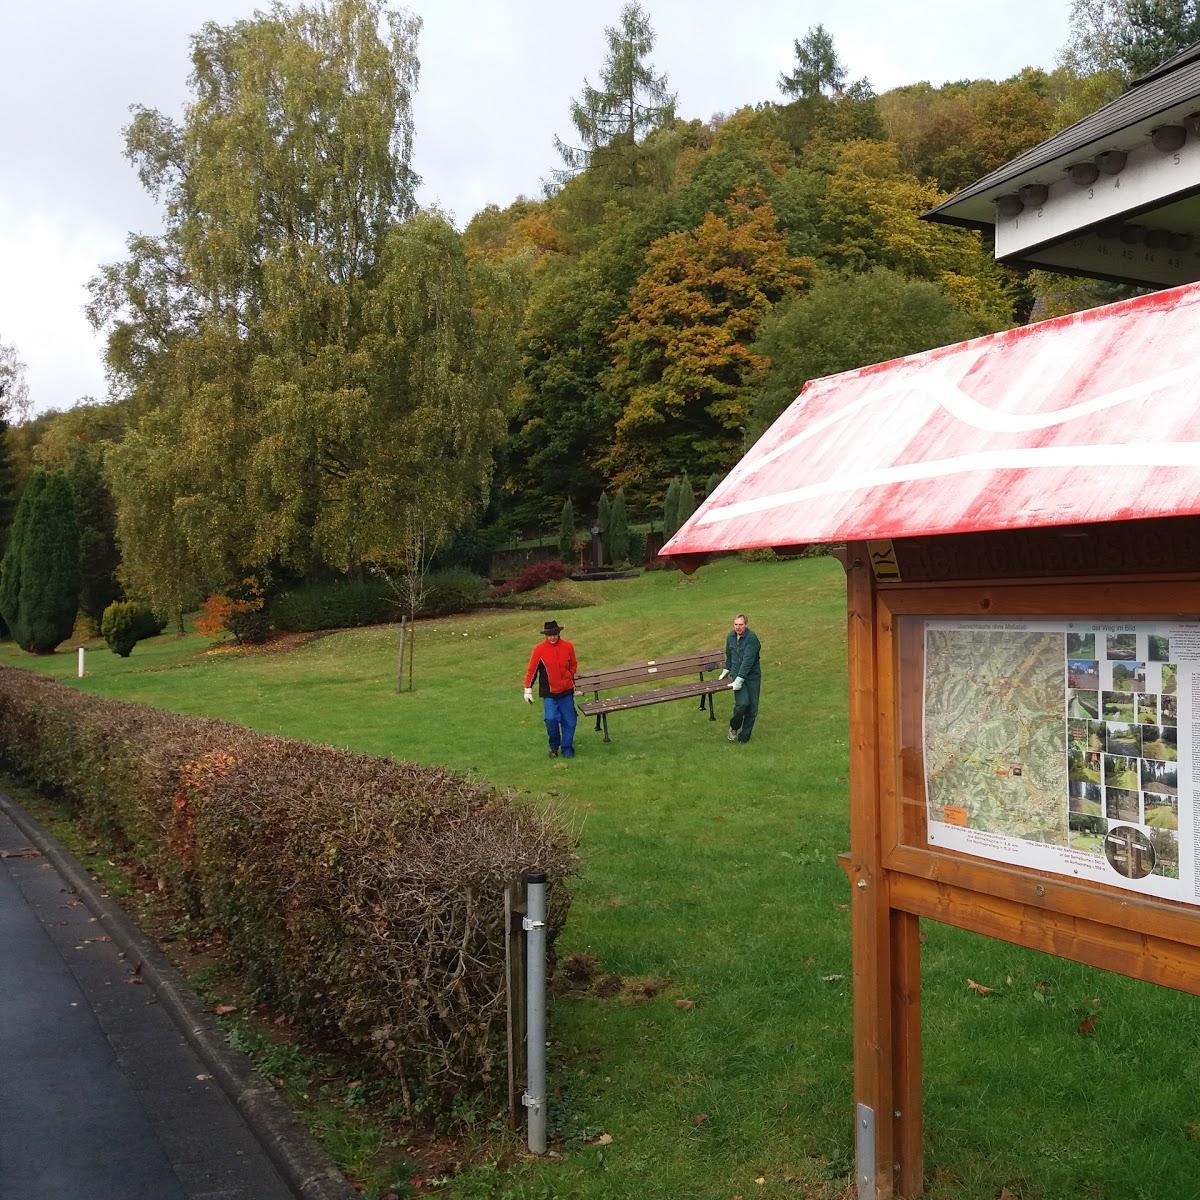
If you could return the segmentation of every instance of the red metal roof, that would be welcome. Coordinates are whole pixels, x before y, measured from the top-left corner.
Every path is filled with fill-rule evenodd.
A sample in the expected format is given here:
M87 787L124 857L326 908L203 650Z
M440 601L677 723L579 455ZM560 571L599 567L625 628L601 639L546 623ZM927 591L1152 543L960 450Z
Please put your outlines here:
M660 553L667 555L699 554L726 549L1021 528L1200 513L1200 283L812 381Z

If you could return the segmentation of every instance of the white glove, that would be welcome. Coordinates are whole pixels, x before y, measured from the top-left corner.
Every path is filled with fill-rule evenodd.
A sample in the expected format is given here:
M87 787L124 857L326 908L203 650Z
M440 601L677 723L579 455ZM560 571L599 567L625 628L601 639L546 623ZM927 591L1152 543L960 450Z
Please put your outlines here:
M729 671L723 668L718 677L718 680L723 680L729 675Z
M741 676L735 678L731 688L734 692L738 691L743 687L744 681Z
M533 701L532 688L527 686L524 690L524 701L532 705Z

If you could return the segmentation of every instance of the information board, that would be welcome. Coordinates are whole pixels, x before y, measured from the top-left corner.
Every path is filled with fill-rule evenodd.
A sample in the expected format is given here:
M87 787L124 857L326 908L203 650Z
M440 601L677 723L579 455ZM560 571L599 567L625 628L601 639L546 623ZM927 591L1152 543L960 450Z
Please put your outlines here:
M1158 897L1200 904L1195 803L1200 731L1193 729L1193 712L1200 714L1200 622L927 619L924 631L923 734L929 844L985 858L1099 882Z

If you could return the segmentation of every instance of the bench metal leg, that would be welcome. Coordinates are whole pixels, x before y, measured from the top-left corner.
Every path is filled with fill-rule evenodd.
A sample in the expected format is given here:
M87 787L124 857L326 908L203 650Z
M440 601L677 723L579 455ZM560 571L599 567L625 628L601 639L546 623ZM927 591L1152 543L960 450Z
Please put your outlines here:
M710 721L715 721L714 698L713 694L709 693L707 698L708 698L709 717Z
M598 713L596 716L595 732L599 732L601 729L601 715ZM594 699L599 702L599 694L598 691L594 693Z
M605 713L600 715L603 722L603 730L604 734L603 741L606 744L610 742L607 724L607 714Z

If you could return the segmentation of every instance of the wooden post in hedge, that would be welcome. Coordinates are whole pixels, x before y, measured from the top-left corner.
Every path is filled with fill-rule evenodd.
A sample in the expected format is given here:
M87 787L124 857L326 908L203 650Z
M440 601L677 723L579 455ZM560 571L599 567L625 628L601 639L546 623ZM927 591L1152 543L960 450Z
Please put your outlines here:
M524 1118L524 1111L521 1101L523 1086L522 1064L526 1034L526 986L525 941L522 920L527 910L524 878L520 877L513 880L504 890L505 931L507 1067L508 1099L510 1116L514 1129L519 1128Z

